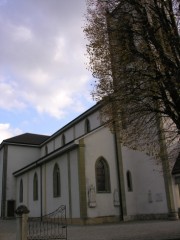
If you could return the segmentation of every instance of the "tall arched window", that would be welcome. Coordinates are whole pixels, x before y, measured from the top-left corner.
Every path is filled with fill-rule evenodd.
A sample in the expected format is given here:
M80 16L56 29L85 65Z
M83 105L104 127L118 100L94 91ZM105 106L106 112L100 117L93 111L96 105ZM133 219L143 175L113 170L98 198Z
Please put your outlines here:
M55 197L59 197L60 195L60 170L58 164L56 163L54 167L53 174L53 196Z
M33 185L33 199L34 201L38 200L38 178L37 173L34 174Z
M133 191L132 180L131 172L128 170L126 174L127 180L127 185L128 191Z
M90 132L91 128L90 130L90 123L89 119L86 119L85 122L85 133L86 133Z
M61 140L61 144L63 147L66 143L65 135L63 134L62 135Z
M109 167L107 161L103 158L101 158L97 160L95 166L96 182L96 186L97 192L110 192L110 180Z
M20 182L19 195L19 202L22 203L23 201L23 182L21 178Z

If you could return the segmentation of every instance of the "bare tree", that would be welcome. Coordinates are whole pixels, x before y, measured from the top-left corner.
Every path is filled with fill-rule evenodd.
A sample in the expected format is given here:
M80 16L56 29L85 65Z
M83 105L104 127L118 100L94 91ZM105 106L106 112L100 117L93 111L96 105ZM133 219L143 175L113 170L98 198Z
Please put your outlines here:
M86 17L87 21L84 31L89 42L87 46L90 62L90 69L96 79L94 90L92 94L97 101L102 100L105 102L102 112L102 117L111 127L115 125L120 130L121 142L128 147L135 149L143 150L158 157L159 155L159 140L164 140L170 150L175 149L178 145L180 133L180 45L179 24L180 0L87 0L87 13Z

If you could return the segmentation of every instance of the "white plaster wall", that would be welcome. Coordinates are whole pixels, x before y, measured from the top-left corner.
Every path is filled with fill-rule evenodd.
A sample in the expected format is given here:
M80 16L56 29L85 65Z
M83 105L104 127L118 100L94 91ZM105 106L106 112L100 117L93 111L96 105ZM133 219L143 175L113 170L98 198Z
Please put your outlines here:
M29 214L30 216L39 217L41 213L40 198L41 200L40 185L40 167L37 168L32 170L28 173L29 177L29 183L27 187L29 190L28 200L28 204L30 212ZM33 183L35 171L37 173L38 181L38 200L34 201L33 198Z
M99 111L95 112L89 116L85 118L81 121L75 125L75 138L77 138L85 134L85 120L88 119L90 123L90 129L92 130L100 126L100 121L99 112L97 112Z
M85 133L85 125L83 124L85 124L84 120L82 121L81 121L75 125L75 138L77 138L81 136Z
M69 129L64 132L66 143L71 142L74 138L74 131L72 126L70 129Z
M16 209L19 205L23 205L27 206L28 210L29 208L29 185L28 187L29 183L29 174L27 173L28 174L24 174L16 178ZM22 178L23 184L23 202L20 203L19 200L20 186L20 182Z
M88 117L90 124L90 126L91 130L92 130L100 126L100 116L98 111L96 112L95 112Z
M46 144L48 149L48 154L54 151L55 150L54 141L53 139L52 141L51 141Z
M68 171L67 154L63 154L65 155L58 157L53 160L52 160L46 164L46 208L46 212L47 214L52 212L57 209L60 205L66 205L67 207L67 216L69 216L69 209L68 205L69 201L68 188ZM53 169L56 162L59 166L60 170L61 190L61 194L60 197L53 198Z
M89 186L92 185L96 187L95 170L95 163L97 159L101 156L105 158L108 163L109 167L110 175L110 183L111 193L96 193L96 208L87 208L88 217L109 216L115 215L119 215L120 211L119 207L114 207L113 196L114 190L118 188L118 182L117 173L116 160L114 144L114 137L112 133L106 128L102 128L87 135L84 140L85 146L85 158L86 170L85 168L86 174L86 190L88 193ZM88 194L87 197L88 200Z
M61 147L61 137L63 136L59 135L61 136L57 136L54 141L55 141L55 149L57 149Z
M7 200L12 199L10 200L15 199L16 192L15 187L16 189L16 183L14 175L13 177L13 172L14 172L31 163L39 158L40 151L38 148L28 147L12 146L8 146L8 152L7 171L7 187L6 198Z
M124 169L124 179L126 195L127 209L127 215L146 214L154 214L167 213L167 206L165 189L163 175L161 166L156 164L157 162L143 153L131 150L126 148L127 147L122 147L122 154ZM128 193L127 184L126 171L130 170L132 177L133 191Z
M42 146L40 150L40 157L43 157L48 154L54 151L55 149L55 141L53 138L53 140ZM47 148L47 154L46 151L46 146Z

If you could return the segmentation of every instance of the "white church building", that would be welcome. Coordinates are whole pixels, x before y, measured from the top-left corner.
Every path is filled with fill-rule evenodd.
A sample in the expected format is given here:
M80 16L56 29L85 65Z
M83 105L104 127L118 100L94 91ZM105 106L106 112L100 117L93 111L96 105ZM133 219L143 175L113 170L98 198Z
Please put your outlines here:
M99 223L124 221L136 219L159 219L168 218L177 219L180 206L180 159L177 160L172 173L167 173L163 172L163 166L142 152L134 151L122 146L118 141L117 134L113 133L101 123L100 112L101 104L98 103L62 128L50 136L26 133L3 141L0 146L0 217L4 218L9 217L13 217L15 209L20 205L26 205L30 211L29 216L42 216L52 212L57 209L60 205L66 205L68 222L74 224L94 224Z

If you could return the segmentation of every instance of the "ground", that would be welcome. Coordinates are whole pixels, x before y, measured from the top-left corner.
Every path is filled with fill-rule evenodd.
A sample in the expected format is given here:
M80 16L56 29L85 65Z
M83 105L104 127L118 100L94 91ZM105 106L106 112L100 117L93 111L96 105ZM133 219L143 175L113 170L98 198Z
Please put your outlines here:
M141 221L137 222L130 222L115 224L108 224L88 226L68 226L68 240L169 240L180 240L180 221ZM0 240L16 240L16 220L0 220Z

